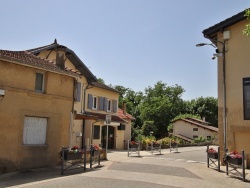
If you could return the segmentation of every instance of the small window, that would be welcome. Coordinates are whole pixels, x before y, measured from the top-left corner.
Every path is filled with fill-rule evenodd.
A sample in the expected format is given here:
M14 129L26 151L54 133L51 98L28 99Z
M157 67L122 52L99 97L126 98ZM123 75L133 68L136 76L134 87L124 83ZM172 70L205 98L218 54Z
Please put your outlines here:
M47 122L47 118L31 117L25 117L24 121L23 138L23 144L26 145L45 145L46 143Z
M40 73L36 73L35 89L35 90L39 92L43 92L44 90L44 74Z
M93 105L92 109L97 110L97 97L95 96L93 96Z
M193 135L193 139L195 139L199 137L197 135Z
M94 125L94 128L93 139L100 139L100 126L98 125Z
M198 128L193 128L193 131L198 131Z
M107 111L110 112L111 112L111 100L109 98L107 101Z

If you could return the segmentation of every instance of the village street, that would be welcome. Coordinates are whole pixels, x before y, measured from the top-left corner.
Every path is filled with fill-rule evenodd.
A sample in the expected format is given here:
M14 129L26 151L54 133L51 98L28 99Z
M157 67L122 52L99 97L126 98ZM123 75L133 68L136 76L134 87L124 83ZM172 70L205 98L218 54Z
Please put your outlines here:
M88 168L85 173L81 170L66 171L64 176L60 175L60 166L51 168L36 169L21 173L19 172L11 173L0 176L0 187L33 187L37 188L44 187L86 187L91 188L106 187L108 188L117 187L121 188L130 187L142 188L149 187L159 188L164 187L210 187L249 187L250 174L249 170L246 170L246 177L247 181L245 182L238 178L227 176L225 172L225 166L221 167L222 172L219 172L214 169L208 169L206 161L206 146L199 146L195 147L187 147L179 148L177 153L170 153L168 149L163 149L161 155L157 154L151 155L151 153L145 151L141 151L141 157L135 156L127 157L127 151L109 151L108 156L108 161L101 161L101 167L90 169Z

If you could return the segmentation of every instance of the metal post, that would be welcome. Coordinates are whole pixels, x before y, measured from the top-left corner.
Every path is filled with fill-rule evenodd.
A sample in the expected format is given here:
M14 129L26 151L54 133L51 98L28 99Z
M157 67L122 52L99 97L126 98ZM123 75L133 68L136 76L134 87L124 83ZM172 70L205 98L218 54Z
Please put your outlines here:
M84 172L86 169L86 145L84 145Z
M92 156L93 148L91 143L90 152L90 168L92 168Z
M244 150L242 150L242 170L243 180L245 183L245 159Z
M61 151L62 155L62 159L61 172L62 176L64 173L64 148L63 146Z
M209 168L209 156L208 158L209 145L207 145L207 168Z
M108 158L107 159L108 147L108 122L107 124L107 128L106 132L107 130L106 139L106 161Z
M227 145L227 125L226 108L226 66L225 68L226 64L225 49L225 45L226 41L223 41L223 68L223 121L224 137L224 151L226 151Z
M228 162L226 162L226 173L228 176ZM226 148L225 151L226 152L229 150Z
M220 147L218 147L218 170L220 173Z
M151 142L151 154L153 154L153 142Z
M127 146L128 152L128 158L129 156L129 149L130 151L129 144L129 139L128 142Z
M98 155L98 166L100 166L100 159L101 161L100 154L100 150L101 144L99 144Z
M138 156L140 156L140 152L141 146L140 141L138 141L139 145L138 152Z

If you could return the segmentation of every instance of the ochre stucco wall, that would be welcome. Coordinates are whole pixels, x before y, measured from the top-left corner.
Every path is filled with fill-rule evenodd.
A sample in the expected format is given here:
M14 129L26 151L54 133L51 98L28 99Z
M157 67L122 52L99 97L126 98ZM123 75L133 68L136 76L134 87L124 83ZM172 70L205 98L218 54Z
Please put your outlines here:
M5 90L5 96L0 99L0 173L16 170L54 165L59 163L58 153L62 146L68 145L69 141L69 135L70 113L72 109L73 91L73 78L66 76L44 71L47 82L45 91L47 93L39 93L35 92L35 73L41 70L22 66L0 60L0 89ZM48 118L46 145L40 146L28 146L23 145L23 134L24 120L25 116L43 117Z
M250 77L249 61L250 57L249 48L250 50L250 38L242 34L242 30L246 27L244 26L249 22L245 20L225 29L230 31L230 38L226 44L226 48L227 52L225 53L226 59L226 100L227 122L227 146L229 151L236 150L240 152L243 148L247 154L248 160L248 168L250 165L250 149L249 145L250 141L250 120L244 120L243 113L243 88L242 79L245 77ZM218 115L219 137L219 143L221 148L224 148L224 143L223 139L224 137L223 114L223 74L222 57L218 57ZM222 33L218 33L218 40L222 41ZM224 153L224 149L220 150ZM221 46L219 48L222 52Z

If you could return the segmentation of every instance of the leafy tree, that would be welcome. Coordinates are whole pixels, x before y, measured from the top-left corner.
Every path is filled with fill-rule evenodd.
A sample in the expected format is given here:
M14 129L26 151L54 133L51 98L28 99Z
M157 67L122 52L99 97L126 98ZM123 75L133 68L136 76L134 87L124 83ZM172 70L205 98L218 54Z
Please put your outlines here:
M212 97L199 97L199 98L191 100L192 101L186 101L186 113L191 114L198 116L201 119L205 118L206 121L210 123L211 123L212 126L218 127L218 103L216 98Z
M243 34L244 34L248 36L250 35L250 24L247 24L245 27L244 31L243 29ZM250 19L250 9L246 9L245 12L245 16L248 18L246 19Z
M105 82L102 78L98 78L97 81L100 83L105 84Z
M141 104L141 112L140 116L143 121L153 121L155 126L157 127L156 133L155 136L159 138L160 137L166 136L167 132L167 127L170 123L173 118L179 114L184 110L184 103L182 99L181 100L181 96L184 91L184 90L181 86L177 85L171 86L167 86L167 84L160 81L153 86L155 87L149 87L145 89L145 96Z
M144 121L143 126L142 125L141 129L144 135L149 136L147 135L151 135L151 132L153 136L154 134L157 130L157 127L155 126L153 121Z

